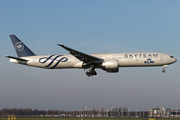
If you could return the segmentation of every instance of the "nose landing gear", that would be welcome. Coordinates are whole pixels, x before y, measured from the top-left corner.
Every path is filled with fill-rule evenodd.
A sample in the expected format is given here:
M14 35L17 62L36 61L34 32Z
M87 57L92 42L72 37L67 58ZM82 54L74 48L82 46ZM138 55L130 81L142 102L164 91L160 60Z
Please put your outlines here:
M163 65L163 69L162 72L165 73L165 68L169 65Z

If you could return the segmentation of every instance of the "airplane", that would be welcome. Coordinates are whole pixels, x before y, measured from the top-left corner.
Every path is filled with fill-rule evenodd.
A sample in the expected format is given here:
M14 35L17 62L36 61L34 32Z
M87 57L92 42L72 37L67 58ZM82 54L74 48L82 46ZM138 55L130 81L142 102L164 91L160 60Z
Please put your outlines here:
M60 46L66 50L71 54L62 54L42 55L37 55L32 52L21 40L14 35L10 35L12 42L18 56L18 57L9 56L5 56L5 57L10 58L10 62L24 65L42 68L51 69L56 69L73 68L88 69L90 70L85 73L88 77L92 76L97 75L97 73L94 69L98 68L102 69L109 73L115 73L119 72L119 67L144 67L159 66L163 66L163 71L162 69L163 74L165 72L165 68L170 64L174 63L178 60L177 59L171 55L157 52L134 53L118 53L98 54L87 54L73 49L65 46L61 44L56 45Z

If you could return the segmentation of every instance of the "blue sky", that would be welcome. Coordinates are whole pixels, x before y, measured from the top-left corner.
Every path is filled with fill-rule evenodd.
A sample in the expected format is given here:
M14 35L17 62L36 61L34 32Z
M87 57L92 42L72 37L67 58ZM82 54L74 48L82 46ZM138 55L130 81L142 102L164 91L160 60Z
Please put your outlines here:
M88 78L83 70L76 69L54 70L49 70L24 66L11 63L3 56L8 55L17 56L10 40L9 35L14 34L18 37L35 53L39 55L54 54L67 54L69 53L55 44L63 44L70 47L85 53L104 53L137 52L160 52L170 54L174 56L179 60L180 56L179 46L180 42L180 1L176 0L153 0L149 1L139 0L85 0L62 0L46 1L48 0L28 1L8 1L2 0L0 3L0 55L1 62L0 77L0 109L5 108L13 108L62 109L81 109L84 105L90 109L100 107L110 107L114 106L119 107L126 107L132 110L139 109L147 109L151 107L167 107L173 109L180 108L179 102L180 98L179 93L180 76L179 72L179 61L171 65L166 68L166 73L162 74L162 67L138 68L120 68L120 73L110 74L98 69L98 76Z

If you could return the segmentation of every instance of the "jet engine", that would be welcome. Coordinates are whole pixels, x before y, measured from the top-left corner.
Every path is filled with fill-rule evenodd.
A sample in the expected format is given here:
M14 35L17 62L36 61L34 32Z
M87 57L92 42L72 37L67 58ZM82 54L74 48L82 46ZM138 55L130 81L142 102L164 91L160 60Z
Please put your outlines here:
M105 60L102 64L102 69L108 72L113 73L118 72L119 71L118 64L118 60Z

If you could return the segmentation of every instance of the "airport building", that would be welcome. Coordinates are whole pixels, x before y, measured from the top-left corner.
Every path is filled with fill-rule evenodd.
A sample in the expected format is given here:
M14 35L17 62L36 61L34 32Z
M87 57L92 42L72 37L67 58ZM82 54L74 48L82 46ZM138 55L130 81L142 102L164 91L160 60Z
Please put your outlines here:
M153 107L155 108L149 108L148 111L148 117L169 117L171 115L171 111L170 108L161 107L163 108L157 108Z
M125 107L124 108L118 107L120 108L114 107L116 108L106 108L106 115L109 116L114 116L118 117L125 116L130 116L128 109Z

